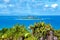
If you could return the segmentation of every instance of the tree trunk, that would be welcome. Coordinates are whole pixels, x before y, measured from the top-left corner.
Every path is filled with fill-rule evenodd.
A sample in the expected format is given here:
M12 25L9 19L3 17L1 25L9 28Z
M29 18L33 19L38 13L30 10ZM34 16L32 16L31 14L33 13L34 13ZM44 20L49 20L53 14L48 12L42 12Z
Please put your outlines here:
M22 36L17 40L24 40L24 37Z
M47 36L47 40L54 40L54 36L52 31L49 31Z
M44 37L42 37L37 40L44 40Z

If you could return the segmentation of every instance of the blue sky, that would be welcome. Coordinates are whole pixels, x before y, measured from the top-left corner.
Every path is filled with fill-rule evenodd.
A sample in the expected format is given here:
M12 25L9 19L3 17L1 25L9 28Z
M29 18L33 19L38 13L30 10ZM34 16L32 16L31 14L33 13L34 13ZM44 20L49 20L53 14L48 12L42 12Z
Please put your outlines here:
M18 15L16 16L21 15L60 15L60 0L0 0L0 16L7 15L11 16L14 15Z

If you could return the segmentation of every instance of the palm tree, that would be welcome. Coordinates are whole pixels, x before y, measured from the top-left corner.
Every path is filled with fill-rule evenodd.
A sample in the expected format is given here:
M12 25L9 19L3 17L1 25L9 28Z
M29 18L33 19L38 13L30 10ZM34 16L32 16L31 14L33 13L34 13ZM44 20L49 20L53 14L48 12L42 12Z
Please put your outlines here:
M60 30L54 30L54 36L58 38L58 40L60 40Z
M7 28L3 28L1 31L2 34L1 35L2 40L4 40L5 39L7 35L5 33L9 30Z
M42 32L40 28L43 26L43 23L35 23L34 26L30 26L30 27L32 30L33 36L37 37L38 39L38 36L42 36L40 35L41 33L39 32Z
M13 33L14 35L12 36L14 36L16 40L18 39L19 40L24 40L25 36L23 36L27 33L29 33L25 27L24 25L15 25L12 29ZM13 30L14 30L15 31L13 31Z
M52 29L50 25L48 24L43 23L45 22L41 22L39 23L35 23L34 26L30 26L31 29L33 34L36 38L41 39L39 38L43 36L44 40L47 32L47 31Z

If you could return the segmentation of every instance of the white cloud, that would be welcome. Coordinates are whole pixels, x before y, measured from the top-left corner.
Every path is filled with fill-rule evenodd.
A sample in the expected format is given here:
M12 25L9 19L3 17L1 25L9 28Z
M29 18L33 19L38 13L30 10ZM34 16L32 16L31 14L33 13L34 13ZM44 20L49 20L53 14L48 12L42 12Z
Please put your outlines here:
M50 6L46 4L46 5L43 6L46 8L48 8Z
M44 8L43 10L46 11L46 9L50 7L47 3L46 5L45 3Z
M55 8L59 5L57 4L53 4L52 3L51 8Z
M14 5L12 4L7 5L10 7L14 7Z
M9 3L11 1L9 0L4 0L4 2Z

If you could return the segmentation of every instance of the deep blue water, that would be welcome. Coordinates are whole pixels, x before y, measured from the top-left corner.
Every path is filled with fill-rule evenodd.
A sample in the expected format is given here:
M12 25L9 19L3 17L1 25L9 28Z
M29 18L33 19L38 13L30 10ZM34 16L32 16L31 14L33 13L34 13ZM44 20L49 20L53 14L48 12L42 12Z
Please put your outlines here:
M33 16L40 19L39 20L35 19L34 21L34 19L30 20L26 20L22 19L24 17L20 16L0 16L0 29L5 28L3 27L10 28L14 25L18 23L21 24L25 25L27 29L30 24L34 24L36 22L41 22L50 23L54 29L60 29L60 16ZM18 20L21 19L23 20ZM17 20L16 21L16 19L17 19Z

